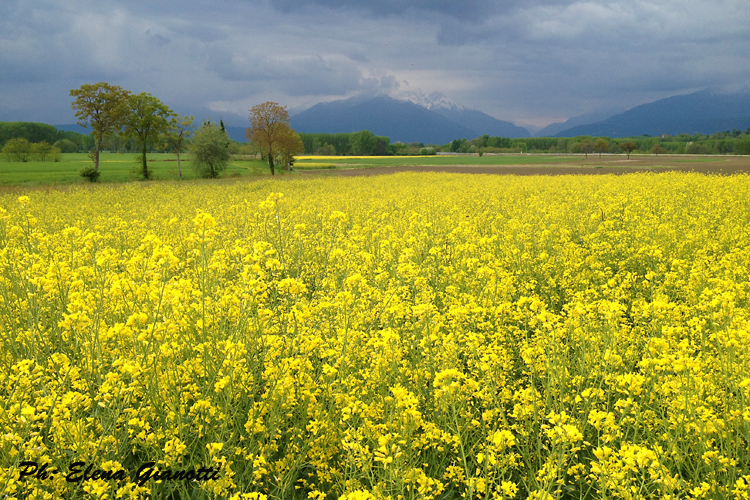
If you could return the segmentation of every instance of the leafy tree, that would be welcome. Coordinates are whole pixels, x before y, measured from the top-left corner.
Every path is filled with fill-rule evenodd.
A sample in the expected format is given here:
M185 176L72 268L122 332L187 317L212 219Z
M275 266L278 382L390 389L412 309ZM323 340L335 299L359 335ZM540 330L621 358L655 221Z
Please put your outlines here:
M6 155L7 161L14 161L27 162L31 151L31 145L27 139L19 137L8 140L2 148L2 153Z
M94 84L83 84L80 89L72 89L69 95L76 98L72 105L80 126L91 126L92 130L91 134L95 139L95 144L93 158L96 170L99 170L99 159L102 142L107 138L121 129L129 113L129 100L130 92L125 90L118 86L114 86L104 82Z
M377 145L377 138L373 133L367 130L365 130L354 133L352 139L352 151L355 156L365 156L372 155Z
M249 119L251 123L251 127L247 129L246 135L247 139L258 145L269 164L271 174L275 176L274 163L274 159L285 131L284 125L288 126L289 116L286 108L277 103L268 101L262 104L254 106L250 111Z
M78 146L72 141L68 139L62 139L55 142L53 146L59 149L63 153L73 153L78 151Z
M597 138L595 142L594 143L594 147L595 151L599 153L599 158L601 158L601 154L604 152L608 152L609 150L609 144L605 139L601 138Z
M734 146L734 150L735 154L740 155L750 155L750 139L746 139L744 140L740 140L736 142ZM750 132L750 129L747 130Z
M586 139L582 141L581 142L581 149L584 154L586 159L588 154L593 152L594 150L594 144L591 140L587 139Z
M630 154L637 149L638 149L638 145L636 143L632 142L624 142L619 145L622 150L626 152L628 160Z
M195 134L191 141L190 148L193 155L192 166L201 177L208 178L216 178L226 169L228 161L230 157L229 150L230 139L216 124L206 123Z
M177 156L177 160L179 177L182 178L181 168L180 153L184 146L184 142L191 136L191 128L194 118L195 117L186 115L180 119L177 115L173 115L169 123L169 128L164 135L165 141L174 148Z
M148 180L150 176L147 163L147 149L149 145L155 143L161 135L169 130L170 120L174 115L169 107L156 98L145 92L129 97L129 112L125 121L125 130L127 135L137 138L140 144L142 153L141 155L142 173L144 179Z
M706 145L694 142L692 142L687 144L685 151L688 154L706 154Z
M654 144L650 150L651 153L656 155L663 154L667 152L665 148L659 144Z
M38 161L44 162L49 157L54 160L55 154L56 152L59 156L60 150L55 148L46 141L42 141L36 144L31 144L30 152L32 157L33 157Z
M304 145L300 137L289 125L284 123L281 127L278 151L282 161L284 162L287 167L288 171L290 171L294 160L294 156L305 151Z

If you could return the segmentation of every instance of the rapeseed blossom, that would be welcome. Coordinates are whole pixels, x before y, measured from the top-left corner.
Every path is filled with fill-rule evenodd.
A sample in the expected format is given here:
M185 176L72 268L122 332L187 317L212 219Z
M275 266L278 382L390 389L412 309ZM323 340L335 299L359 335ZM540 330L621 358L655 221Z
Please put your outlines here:
M373 178L326 178L256 183L111 186L0 196L0 495L4 498L229 498L239 500L301 499L616 498L747 498L750 493L750 311L750 178L677 174L575 177L502 177L441 174L399 174ZM99 471L97 479L69 483L64 476L20 478L21 463L30 461L65 472L77 460ZM168 479L203 467L218 471L212 479L184 481ZM153 462L144 481L105 479Z

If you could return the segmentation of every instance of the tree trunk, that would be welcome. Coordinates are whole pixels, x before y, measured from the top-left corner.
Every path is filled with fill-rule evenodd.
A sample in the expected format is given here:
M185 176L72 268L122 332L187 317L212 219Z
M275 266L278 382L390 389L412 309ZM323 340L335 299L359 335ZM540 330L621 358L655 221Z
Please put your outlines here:
M268 155L267 155L271 173L273 175L275 175L273 157L273 155L271 151L270 150Z
M142 171L144 179L147 180L149 179L149 175L147 163L146 145L146 141L143 142L142 155Z
M101 137L97 137L96 148L94 158L95 166L95 170L98 171L99 167L100 151L101 145L101 141L102 141Z
M179 150L177 150L177 155L178 169L178 173L180 180L181 178L181 170L180 155Z

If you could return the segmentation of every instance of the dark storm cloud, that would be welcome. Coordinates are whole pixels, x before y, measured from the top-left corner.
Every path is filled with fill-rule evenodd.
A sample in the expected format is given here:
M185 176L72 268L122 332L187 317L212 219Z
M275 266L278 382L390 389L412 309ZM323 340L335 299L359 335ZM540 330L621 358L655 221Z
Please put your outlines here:
M141 0L0 0L0 120L23 113L58 123L71 122L69 90L87 82L108 81L136 92L148 91L176 109L206 107L245 115L250 106L271 99L296 108L361 93L441 92L460 103L504 119L537 122L556 120L606 107L629 107L667 96L708 87L738 86L750 81L750 11L746 0L588 0L487 1L407 0L364 1L304 0L149 1Z

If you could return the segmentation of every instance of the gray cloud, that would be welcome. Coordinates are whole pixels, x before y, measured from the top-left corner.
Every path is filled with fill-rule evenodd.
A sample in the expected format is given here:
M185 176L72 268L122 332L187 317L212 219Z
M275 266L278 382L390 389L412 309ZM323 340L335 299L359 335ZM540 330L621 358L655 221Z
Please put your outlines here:
M277 9L287 13L302 10L308 11L321 7L333 10L359 11L373 17L380 18L389 16L409 14L414 15L441 15L459 19L479 19L486 15L510 8L518 2L506 0L500 2L489 0L467 0L460 2L452 0L382 0L378 1L366 0L352 0L345 2L338 0L274 0L270 3Z
M103 80L137 92L148 91L178 110L210 107L244 115L251 105L272 99L294 108L361 93L441 92L461 104L482 110L501 119L543 123L607 107L629 107L653 100L706 87L738 87L750 80L750 11L745 0L532 0L452 2L445 0L366 1L302 0L227 0L219 3L200 0L149 2L145 0L4 0L0 22L0 120L27 116L54 123L72 122L69 89Z

